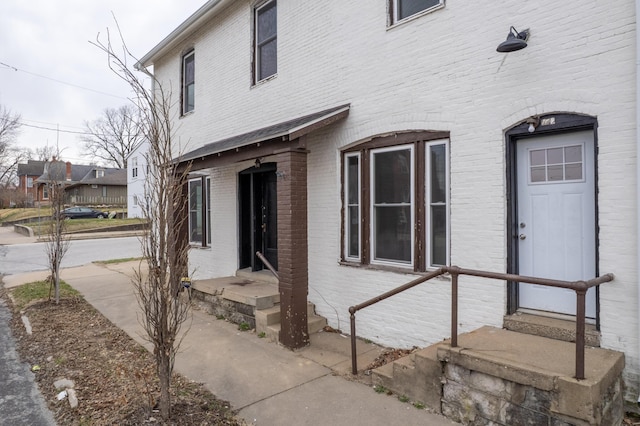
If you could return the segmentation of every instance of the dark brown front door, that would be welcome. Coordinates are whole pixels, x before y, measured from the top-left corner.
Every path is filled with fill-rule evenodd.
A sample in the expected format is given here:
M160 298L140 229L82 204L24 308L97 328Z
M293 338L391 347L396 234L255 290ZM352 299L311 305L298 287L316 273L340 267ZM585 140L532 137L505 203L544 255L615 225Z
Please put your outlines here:
M262 164L259 168L253 167L241 172L239 177L240 223L240 269L250 267L255 271L266 268L256 255L256 251L260 251L276 270L278 266L277 243L277 183L274 163Z

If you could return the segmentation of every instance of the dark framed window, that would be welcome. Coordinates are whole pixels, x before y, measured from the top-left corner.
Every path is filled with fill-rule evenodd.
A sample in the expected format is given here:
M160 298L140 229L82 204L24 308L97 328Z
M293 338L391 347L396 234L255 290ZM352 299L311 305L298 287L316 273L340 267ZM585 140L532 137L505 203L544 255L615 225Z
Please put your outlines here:
M211 221L210 182L210 178L199 177L194 179L189 179L189 242L192 244L199 244L205 247L211 243ZM206 240L204 237L206 234Z
M137 178L138 174L138 161L137 157L133 157L132 160L132 178Z
M181 84L182 112L183 115L194 110L195 104L195 54L194 50L191 50L182 57L182 86Z
M401 21L415 15L443 6L445 0L389 0L390 20L391 24Z
M266 2L255 8L254 15L254 46L255 82L259 82L277 73L277 0L272 0Z
M343 245L342 260L347 263L408 268L418 271L449 264L450 253L449 210L449 165L448 132L405 132L386 137L375 137L368 141L345 150L342 156L343 223L342 227Z

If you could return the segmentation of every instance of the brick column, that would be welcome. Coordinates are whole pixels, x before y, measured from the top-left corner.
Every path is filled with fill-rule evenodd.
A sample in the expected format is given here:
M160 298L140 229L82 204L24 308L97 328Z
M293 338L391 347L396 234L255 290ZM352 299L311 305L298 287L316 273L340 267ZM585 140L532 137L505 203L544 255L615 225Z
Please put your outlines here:
M284 346L293 349L305 346L309 343L307 316L308 270L307 213L307 151L301 150L291 150L277 154L277 197L278 263L281 329L279 339Z

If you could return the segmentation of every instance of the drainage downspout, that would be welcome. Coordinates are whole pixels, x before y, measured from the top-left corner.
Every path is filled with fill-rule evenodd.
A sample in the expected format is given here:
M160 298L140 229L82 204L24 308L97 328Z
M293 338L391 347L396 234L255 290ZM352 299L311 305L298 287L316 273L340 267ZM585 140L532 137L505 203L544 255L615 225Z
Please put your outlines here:
M636 225L637 231L636 239L637 261L637 268L636 277L638 290L637 313L638 340L638 355L640 358L640 22L637 21L640 14L640 0L635 0L636 35L636 56L635 60L636 66L635 72L636 84L636 171ZM638 405L640 405L640 381L639 379L638 393ZM638 368L640 368L640 362L638 362Z

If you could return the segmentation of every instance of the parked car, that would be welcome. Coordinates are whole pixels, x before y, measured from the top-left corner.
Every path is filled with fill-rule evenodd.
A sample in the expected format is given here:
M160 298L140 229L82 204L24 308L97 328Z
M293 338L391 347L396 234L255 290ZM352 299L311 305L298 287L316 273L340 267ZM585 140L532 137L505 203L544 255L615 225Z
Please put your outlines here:
M60 216L65 219L86 218L96 218L100 219L107 218L109 214L106 212L87 207L71 207L65 209L60 212Z

